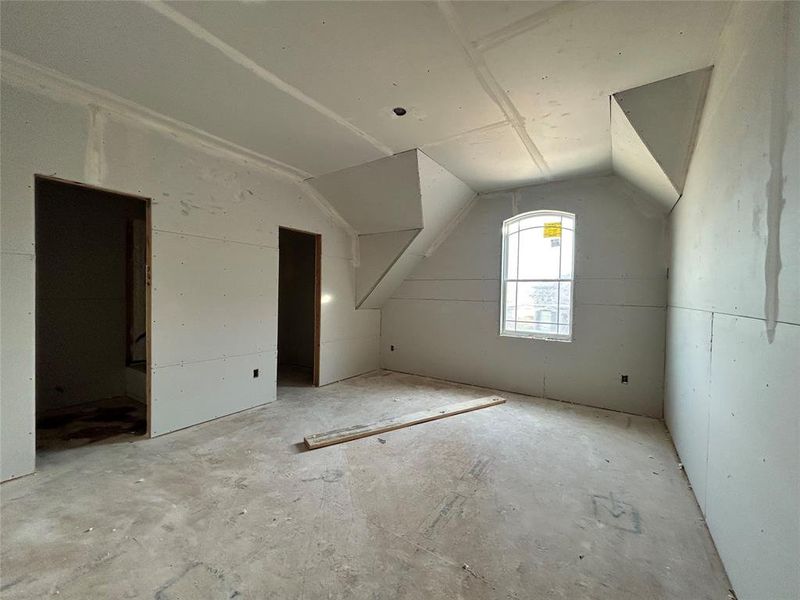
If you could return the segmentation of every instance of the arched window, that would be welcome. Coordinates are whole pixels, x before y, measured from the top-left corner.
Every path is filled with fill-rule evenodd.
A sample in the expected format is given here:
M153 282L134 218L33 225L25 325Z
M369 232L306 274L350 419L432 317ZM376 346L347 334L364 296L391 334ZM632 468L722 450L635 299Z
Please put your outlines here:
M575 214L560 211L543 210L525 213L506 220L502 229L503 248L502 256L501 319L500 335L569 341L572 337L572 328L575 231Z

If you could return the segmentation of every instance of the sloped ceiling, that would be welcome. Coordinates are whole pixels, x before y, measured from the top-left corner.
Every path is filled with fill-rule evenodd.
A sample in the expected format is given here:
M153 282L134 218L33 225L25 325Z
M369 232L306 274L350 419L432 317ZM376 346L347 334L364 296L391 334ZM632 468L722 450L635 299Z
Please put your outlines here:
M5 51L122 97L285 164L302 176L318 176L417 147L475 189L485 191L611 169L608 98L609 94L710 65L729 5L721 2L199 2L39 2L3 0L0 44ZM399 118L391 110L398 105L409 111Z

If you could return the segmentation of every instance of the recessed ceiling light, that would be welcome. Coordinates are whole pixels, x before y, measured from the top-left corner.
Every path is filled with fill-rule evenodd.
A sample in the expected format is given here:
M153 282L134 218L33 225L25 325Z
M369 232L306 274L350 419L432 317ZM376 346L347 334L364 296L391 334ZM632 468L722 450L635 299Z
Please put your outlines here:
M396 116L403 116L407 114L407 110L405 108L401 107L396 107L392 110Z

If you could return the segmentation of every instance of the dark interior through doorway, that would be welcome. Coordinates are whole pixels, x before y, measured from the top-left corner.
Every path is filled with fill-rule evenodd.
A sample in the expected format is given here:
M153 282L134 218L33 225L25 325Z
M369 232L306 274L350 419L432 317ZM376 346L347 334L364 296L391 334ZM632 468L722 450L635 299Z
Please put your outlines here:
M279 232L278 348L278 384L283 385L319 385L319 356L320 282L320 235L280 227Z
M148 362L148 292L147 272L149 261L148 200L79 184L38 176L35 189L36 289L36 431L37 451L50 451L103 442L126 441L147 434L149 393Z

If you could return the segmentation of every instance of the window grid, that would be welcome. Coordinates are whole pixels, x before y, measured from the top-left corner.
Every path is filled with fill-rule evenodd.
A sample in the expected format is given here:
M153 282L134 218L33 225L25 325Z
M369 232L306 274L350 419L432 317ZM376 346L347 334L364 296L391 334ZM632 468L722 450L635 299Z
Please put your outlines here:
M502 301L501 312L501 334L548 339L570 340L572 336L572 317L574 270L574 245L575 215L558 211L535 211L516 216L503 224L503 258L501 283L502 287L501 292ZM555 239L559 239L558 252L558 269L557 278L519 278L522 232L545 228L545 223L560 223L562 235ZM536 282L556 283L555 322L520 319L519 308L519 295L520 283L538 283ZM566 278L563 273L564 245L563 231L570 231L572 235L572 263L570 271L570 277ZM564 283L570 284L570 304L568 308L568 323L562 324L561 288ZM519 331L519 324L528 325L547 325L555 327L555 333ZM513 279L509 276L508 249L513 236L515 236L516 250ZM514 283L514 319L508 319L507 289L509 283ZM535 223L535 216L543 219L541 224ZM513 330L508 328L509 323L513 323ZM526 222L535 224L525 227ZM573 226L566 226L565 220ZM563 328L568 330L562 334Z

